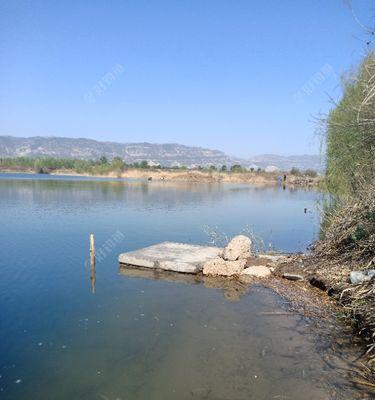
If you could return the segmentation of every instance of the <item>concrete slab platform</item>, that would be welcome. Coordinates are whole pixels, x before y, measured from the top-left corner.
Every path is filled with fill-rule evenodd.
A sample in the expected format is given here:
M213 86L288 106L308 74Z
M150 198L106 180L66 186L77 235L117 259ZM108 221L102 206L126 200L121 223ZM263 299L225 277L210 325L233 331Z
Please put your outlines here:
M193 245L171 242L165 242L134 251L120 254L119 263L143 268L158 269L186 273L197 273L201 271L205 262L216 257L222 252L222 248Z

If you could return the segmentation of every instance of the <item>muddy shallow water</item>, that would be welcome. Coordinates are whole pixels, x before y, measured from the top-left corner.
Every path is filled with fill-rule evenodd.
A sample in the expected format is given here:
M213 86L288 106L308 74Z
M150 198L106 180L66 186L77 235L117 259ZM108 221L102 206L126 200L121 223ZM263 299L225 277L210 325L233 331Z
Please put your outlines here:
M116 259L119 253L166 240L177 240L193 243L208 242L203 226L215 224L229 235L237 234L248 224L269 243L283 251L302 251L316 234L319 217L314 205L319 196L316 192L283 190L279 188L256 189L244 186L174 184L68 179L8 178L0 180L0 311L1 319L0 342L0 399L195 399L353 399L371 397L347 379L355 358L359 356L361 349L353 345L346 329L328 319L319 323L294 312L285 299L258 283L248 286L214 280L201 281L191 276L183 278L139 275L120 269ZM91 281L88 265L88 234L94 232L99 253L95 281ZM312 211L307 214L302 213L305 207Z

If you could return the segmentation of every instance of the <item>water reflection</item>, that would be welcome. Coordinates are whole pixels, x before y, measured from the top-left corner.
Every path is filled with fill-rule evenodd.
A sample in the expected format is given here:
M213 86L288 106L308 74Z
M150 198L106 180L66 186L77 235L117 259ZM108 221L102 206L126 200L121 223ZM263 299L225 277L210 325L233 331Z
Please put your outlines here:
M137 278L155 280L162 280L175 283L191 285L203 284L206 288L215 289L221 291L225 299L229 301L239 301L241 297L247 293L249 289L249 285L238 281L226 278L204 276L199 274L186 274L168 271L159 270L155 269L137 268L120 264L119 273L124 276L131 278Z
M118 229L126 233L128 248L121 249L125 251L137 248L134 243L146 237L146 245L168 240L192 243L207 243L208 239L203 226L216 227L230 237L237 234L247 227L251 227L254 232L263 239L266 247L271 243L272 247L284 251L304 251L319 232L319 212L313 207L320 196L318 192L304 188L288 188L284 191L279 187L258 187L242 184L142 181L106 180L85 180L74 178L65 179L52 177L48 179L3 179L0 173L0 210L11 206L12 213L2 216L4 224L14 225L15 220L24 224L35 215L47 223L56 216L71 224L81 223L82 228L90 229L96 223L103 223L114 231ZM315 211L309 215L301 215L305 207Z
M90 265L90 281L91 291L94 295L96 291L96 290L95 286L96 282L95 261L95 259L93 263L91 260Z
M0 387L2 400L52 399L56 400L75 399L86 400L111 399L142 400L146 399L181 400L196 398L244 400L295 399L303 399L356 398L350 389L341 395L342 378L338 373L339 365L350 366L344 356L327 364L316 350L316 332L302 316L285 313L279 297L263 287L238 284L231 281L152 272L151 279L138 271L118 270L118 254L165 241L205 244L208 240L202 226L217 226L229 236L237 235L247 223L267 244L271 242L282 251L303 251L313 239L319 219L317 212L304 214L303 209L313 210L318 195L315 191L274 188L257 188L245 185L195 184L163 182L135 182L49 178L5 181L0 178L0 296L1 318L0 341ZM97 258L95 268L84 268L82 261L88 259L88 236L95 231ZM101 257L100 248L119 231L119 240ZM357 357L358 353L345 343L341 348ZM325 355L333 354L329 347L324 347Z

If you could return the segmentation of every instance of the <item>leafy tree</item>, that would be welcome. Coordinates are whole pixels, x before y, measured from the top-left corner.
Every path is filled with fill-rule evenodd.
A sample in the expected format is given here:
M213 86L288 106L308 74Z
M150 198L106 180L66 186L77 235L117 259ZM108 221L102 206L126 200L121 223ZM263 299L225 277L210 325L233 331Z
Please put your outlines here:
M108 160L106 156L101 156L99 160L100 164L103 165L108 164Z
M238 164L234 164L236 165L231 166L231 172L242 172L243 170L242 166Z
M318 175L316 171L312 169L308 169L304 172L304 176L305 175L312 178L318 177L316 176Z
M121 157L114 157L111 163L112 168L116 170L123 171L125 168L125 164Z
M301 175L301 172L298 168L294 167L290 170L290 174L298 176Z

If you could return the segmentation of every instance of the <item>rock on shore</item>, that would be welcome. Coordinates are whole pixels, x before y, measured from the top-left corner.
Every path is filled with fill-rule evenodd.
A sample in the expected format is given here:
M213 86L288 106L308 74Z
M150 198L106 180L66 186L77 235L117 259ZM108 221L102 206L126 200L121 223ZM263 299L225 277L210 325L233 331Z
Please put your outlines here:
M241 272L240 279L244 278L246 280L247 277L268 278L267 277L271 276L271 271L269 267L262 265L258 265L260 266L253 266L246 268Z
M246 259L231 261L227 261L220 257L208 261L204 264L203 271L203 275L218 276L231 276L240 274L243 270L246 264Z
M251 246L252 242L247 236L239 235L234 237L224 249L222 256L223 259L229 261L233 261L246 259L251 256Z
M247 237L243 235L240 235L233 238L227 246L225 247L221 256L206 262L203 267L203 274L213 276L228 276L239 275L244 270L247 259L251 254L251 240Z

